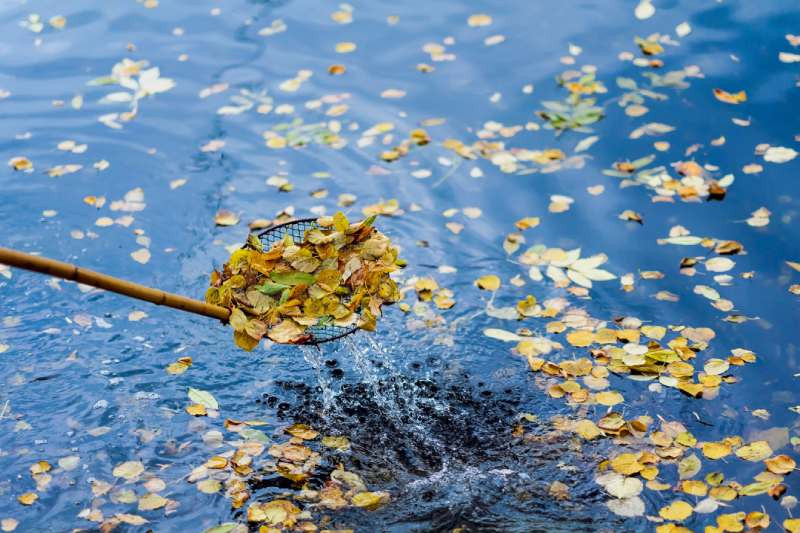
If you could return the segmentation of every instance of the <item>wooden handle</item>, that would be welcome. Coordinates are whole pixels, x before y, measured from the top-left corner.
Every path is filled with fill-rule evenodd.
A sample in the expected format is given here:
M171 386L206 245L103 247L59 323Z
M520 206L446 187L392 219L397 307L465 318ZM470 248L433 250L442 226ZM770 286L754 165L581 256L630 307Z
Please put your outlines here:
M229 317L230 311L224 307L208 304L204 302L127 281L90 270L81 268L71 264L43 257L32 255L6 248L0 247L0 263L81 283L159 305L163 305L227 322Z

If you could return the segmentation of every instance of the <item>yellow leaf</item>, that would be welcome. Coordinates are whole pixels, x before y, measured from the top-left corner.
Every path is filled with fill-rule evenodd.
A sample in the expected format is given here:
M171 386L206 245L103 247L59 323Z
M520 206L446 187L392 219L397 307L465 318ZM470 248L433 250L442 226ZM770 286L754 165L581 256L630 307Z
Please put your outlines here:
M680 489L684 492L691 495L695 496L702 497L706 496L708 489L707 485L703 481L695 480L683 480L680 485Z
M782 524L785 530L791 533L800 533L800 518L793 518L791 519L785 519Z
M742 521L745 517L745 512L736 512L738 513L723 514L716 517L717 525L722 531L733 532L741 532L744 528Z
M498 276L494 275L484 275L476 280L475 283L480 289L491 291L495 291L501 286L501 282Z
M662 326L653 326L645 325L640 328L642 333L649 338L660 340L664 336L666 332L666 328Z
M568 342L572 345L576 347L585 347L591 345L594 341L595 336L591 331L583 330L574 330L567 334L566 338Z
M33 169L33 164L28 158L20 156L11 158L8 163L15 171L25 171Z
M599 393L595 394L595 401L602 405L609 406L613 406L620 403L624 401L624 397L619 392L613 391L604 391Z
M166 367L166 371L171 374L176 375L182 374L191 366L192 362L192 358L187 356L180 358Z
M349 53L355 51L357 47L355 43L351 42L341 42L336 44L335 49L336 53Z
M730 93L716 87L713 91L715 97L719 100L726 103L731 104L737 104L747 101L747 96L744 90L735 93Z
M304 440L308 440L315 439L320 433L311 427L305 424L296 423L289 427L285 429L285 432L293 436Z
M622 475L631 475L635 474L643 469L643 465L639 463L636 455L631 453L624 453L618 455L609 462L613 470Z
M659 514L663 519L681 522L693 514L693 509L691 505L681 500L677 500L660 509Z
M185 410L189 414L193 416L207 416L207 410L205 406L201 404L192 404L187 406Z
M759 530L768 528L770 524L770 519L769 515L759 511L754 511L747 514L745 521L748 527L752 529Z
M214 219L216 225L221 226L233 226L239 223L239 216L231 211L225 210L219 210L216 214Z
M38 495L33 492L26 492L18 497L18 501L24 505L31 505L38 499Z
M766 467L771 472L782 475L788 474L796 468L796 461L787 455L778 455L776 456L765 460Z
M717 500L724 501L731 501L738 497L738 493L733 487L727 486L718 486L712 488L709 492L709 496Z
M349 227L349 222L345 215L341 211L337 211L333 217L334 227L338 232L345 233Z
M741 458L746 460L755 462L764 460L771 456L773 452L769 445L766 441L757 441L748 445L738 448L735 452L736 455Z
M197 489L202 492L206 494L213 494L219 492L222 488L221 482L215 479L209 478L197 483Z
M135 478L144 472L145 468L141 462L137 461L127 461L117 465L113 470L112 473L115 477L120 477L126 479L131 479Z
M591 440L599 436L604 435L602 431L592 420L584 419L575 424L573 431L582 437L587 440Z
M157 494L153 493L149 493L144 495L139 499L138 508L141 511L155 510L164 506L169 502L169 500Z
M221 469L225 468L228 464L228 460L226 458L219 456L213 456L207 460L205 464L206 467L212 469Z
M37 462L30 466L30 471L32 475L42 474L51 470L51 465L46 461L42 460Z
M724 442L704 442L700 444L704 457L714 460L724 458L731 453L731 446Z
M119 513L114 515L114 517L121 522L131 525L142 525L148 523L148 520L141 516L137 515L123 513Z
M333 11L330 16L333 21L342 24L346 24L352 22L352 12L343 10Z
M492 22L492 17L487 14L473 14L468 17L467 22L469 26L474 27L478 27L490 25Z
M350 442L348 438L344 436L324 436L322 439L322 445L331 448L341 451L346 451L350 449Z
M351 500L354 506L369 510L373 510L389 500L389 494L386 492L365 492L359 492L354 495Z
M516 228L522 231L526 229L533 228L539 225L540 221L540 217L525 217L518 220L515 223Z

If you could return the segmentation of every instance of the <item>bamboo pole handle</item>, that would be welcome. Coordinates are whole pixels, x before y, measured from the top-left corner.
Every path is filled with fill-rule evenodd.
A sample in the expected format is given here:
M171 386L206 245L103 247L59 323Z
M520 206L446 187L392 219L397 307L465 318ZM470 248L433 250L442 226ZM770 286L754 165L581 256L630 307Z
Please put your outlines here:
M80 268L75 265L39 256L32 255L7 248L0 247L0 263L10 266L41 273L77 282L113 292L133 298L221 320L227 323L230 311L225 308L124 280L86 269Z

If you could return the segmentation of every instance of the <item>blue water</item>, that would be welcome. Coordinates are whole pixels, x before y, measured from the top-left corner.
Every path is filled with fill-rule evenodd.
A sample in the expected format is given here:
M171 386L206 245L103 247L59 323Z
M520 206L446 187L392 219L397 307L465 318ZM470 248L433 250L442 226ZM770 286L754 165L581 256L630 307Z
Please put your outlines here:
M37 253L200 299L210 271L228 258L227 247L242 243L253 219L270 219L290 207L297 218L336 212L340 193L358 197L347 212L352 219L376 202L396 198L404 214L377 220L409 262L402 279L429 275L454 292L455 305L435 328L392 307L376 331L312 350L265 345L248 354L232 346L229 329L206 319L15 270L0 274L0 370L4 385L0 398L0 517L19 520L18 531L100 530L101 525L77 516L84 509L101 509L107 523L117 513L139 514L150 522L146 526L122 525L123 530L200 531L223 522L246 522L245 508L234 510L225 494L204 495L186 477L210 456L230 449L239 436L223 429L224 419L260 420L271 443L284 443L289 424L307 422L325 435L349 435L351 452L325 452L309 487L319 489L339 462L392 499L374 512L350 508L334 511L303 504L320 528L366 531L479 531L644 530L658 524L611 514L594 472L599 462L624 448L606 438L586 443L553 423L553 416L599 419L603 406L571 406L548 395L511 344L484 336L484 328L527 328L544 336L547 319L504 320L484 314L489 294L472 286L478 276L497 273L504 282L492 305L512 306L527 295L562 298L599 320L636 316L645 323L713 328L717 335L701 358L726 356L737 346L755 351L758 362L732 370L740 383L724 385L714 399L694 400L668 388L654 393L643 383L612 376L612 388L624 394L623 414L680 421L702 442L738 435L748 442L765 429L788 436L775 451L797 458L798 406L797 297L787 290L800 278L784 261L800 261L798 160L776 165L753 153L760 143L798 149L799 64L779 62L778 52L800 53L783 36L800 29L800 11L790 2L655 1L656 15L637 21L630 1L532 2L352 2L352 24L332 22L333 1L162 1L154 9L134 0L111 2L4 1L0 7L0 96L0 161L24 155L33 163L33 172L0 171L0 245ZM464 160L441 144L448 138L471 144L488 121L524 128L506 141L506 148L561 149L569 156L586 133L525 130L543 101L564 99L557 74L591 64L609 92L597 96L607 116L592 127L599 140L583 153L581 168L544 173L505 173L488 159ZM503 239L523 216L541 216L541 225L526 231L522 251L535 244L607 254L609 272L636 274L635 290L623 292L618 280L595 282L586 300L527 275L528 268L502 251ZM602 174L616 162L650 155L662 166L686 159L716 166L712 176L736 175L723 201L653 202L651 188L620 186L621 179ZM140 100L137 115L114 129L97 118L129 110L129 103L100 103L120 86L88 85L124 58L145 60L175 87ZM693 278L679 273L681 258L715 255L701 246L658 245L677 224L695 235L742 242L730 286L719 286L700 263ZM623 113L616 77L629 77L644 85L643 72L663 72L698 66L687 88L656 88L669 99L645 102L650 112L636 119ZM337 122L346 145L267 148L262 133L297 118L308 124ZM684 524L699 530L721 512L767 510L775 529L789 514L777 501L764 495L739 498L715 514L694 514ZM671 36L679 45L665 44L662 69L635 66L617 56L626 51L640 57L633 39L657 32ZM143 511L110 495L122 487L143 495L150 475L166 482L167 510ZM251 478L251 504L298 491L265 467ZM390 164L378 156L433 117L445 121L425 127L433 141ZM136 459L148 469L140 480L94 497L91 480L114 483L114 466ZM716 469L745 485L764 468L730 457L725 463L705 461L700 477ZM188 386L211 392L220 403L219 418L188 416ZM21 505L16 497L37 487L28 468L41 459L53 464L52 479L32 506ZM699 284L712 286L736 305L733 312L718 311L692 289ZM646 490L641 494L650 516L677 497L696 503L693 496ZM239 115L218 114L242 91L267 95ZM361 133L382 121L394 124L393 138L359 147ZM112 211L112 203L139 187L144 193L141 211ZM672 125L675 132L629 140L629 132L650 121ZM747 92L747 102L736 106L716 101L712 88ZM214 213L227 208L242 218L234 227L215 227ZM566 213L548 213L551 195L567 195L575 200ZM762 205L772 212L768 226L755 228L744 221ZM177 377L164 372L167 364L191 355L192 368ZM439 42L454 59L434 62L422 46ZM587 354L553 334L566 348L548 357L558 361ZM557 501L548 492L553 479L569 485L570 499ZM313 73L292 93L279 86L305 69ZM447 208L480 207L481 217L445 216ZM524 422L525 437L511 435L521 413L536 414L537 422ZM286 177L294 189L284 193L265 183L270 176ZM45 21L39 34L19 24L34 12ZM466 19L477 12L492 15L490 26L470 27ZM642 214L643 226L616 218L626 208ZM82 154L57 149L65 139L88 145ZM71 163L82 169L52 178L46 170ZM100 217L134 217L130 224L95 225ZM281 19L287 30L266 36L260 30ZM675 484L675 466L663 465L660 480ZM222 431L226 444L209 446L208 431ZM58 459L79 455L75 469L58 468ZM790 496L800 489L795 472L784 480ZM644 281L637 272L659 269L665 278ZM335 53L339 41L358 44L353 53ZM673 29L686 20L693 31L679 39ZM722 320L731 312L753 318L742 324ZM152 257L144 265L129 254L144 248ZM673 304L653 297L666 290L681 298ZM46 21L59 13L68 20L61 30ZM203 98L200 92L217 83L228 88ZM403 98L381 98L387 88L406 91ZM324 114L340 103L349 106L339 117ZM750 162L764 166L758 175L741 171ZM340 77L327 74L332 63L347 67ZM100 208L85 203L86 196L106 197ZM486 47L485 37L505 35L505 42ZM202 149L211 139L225 141L219 150ZM457 236L444 225L450 221L465 226ZM667 152L654 150L653 141L669 141ZM515 274L527 281L521 289L508 282ZM419 62L435 66L433 73L418 72ZM128 320L134 310L147 312L141 321ZM586 191L598 184L606 188L598 197ZM757 408L770 412L767 420L751 415ZM735 125L731 118L750 119L749 127ZM571 57L570 43L583 50Z

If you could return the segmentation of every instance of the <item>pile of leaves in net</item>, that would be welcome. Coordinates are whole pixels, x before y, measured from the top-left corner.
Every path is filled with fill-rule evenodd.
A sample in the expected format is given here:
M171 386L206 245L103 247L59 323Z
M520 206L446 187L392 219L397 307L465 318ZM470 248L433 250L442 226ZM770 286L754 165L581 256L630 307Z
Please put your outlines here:
M222 306L231 310L230 323L234 330L234 341L240 347L250 352L264 336L277 343L303 344L314 340L308 328L325 326L356 327L372 331L384 303L396 303L401 297L397 284L389 277L402 263L388 237L373 227L374 216L352 225L343 213L338 212L332 217L318 218L315 227L306 231L302 242L295 242L289 234L266 251L258 238L251 233L244 247L233 252L221 271L213 271L205 299L208 303Z

